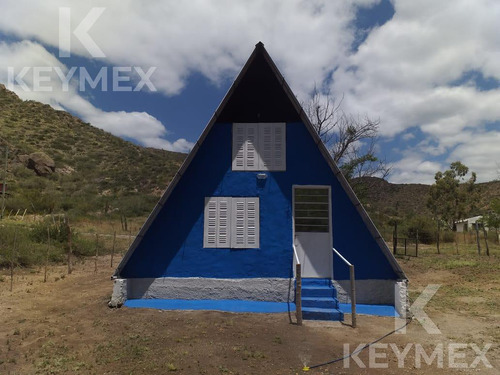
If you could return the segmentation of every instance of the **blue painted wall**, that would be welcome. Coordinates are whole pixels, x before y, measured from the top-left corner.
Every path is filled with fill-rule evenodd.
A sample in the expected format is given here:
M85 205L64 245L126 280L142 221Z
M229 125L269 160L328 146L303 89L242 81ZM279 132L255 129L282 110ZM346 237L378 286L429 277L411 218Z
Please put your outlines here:
M231 171L232 124L216 122L183 176L145 235L141 243L122 270L120 276L125 278L148 277L197 277L230 278L272 277L285 278L292 276L292 185L332 185L333 245L345 255L347 259L356 265L356 279L397 279L396 275L338 181L303 123L287 123L287 170L283 172L267 172L267 180L257 180L257 172L235 172ZM238 249L240 250L203 248L203 225L205 196L239 196L260 198L260 249ZM334 262L335 279L349 279L348 270L338 261Z

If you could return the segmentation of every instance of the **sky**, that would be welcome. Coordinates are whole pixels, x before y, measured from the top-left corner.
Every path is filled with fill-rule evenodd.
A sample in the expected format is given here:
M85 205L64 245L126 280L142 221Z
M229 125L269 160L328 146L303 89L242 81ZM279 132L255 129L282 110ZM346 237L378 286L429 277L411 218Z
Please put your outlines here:
M198 138L257 43L261 40L301 103L307 101L315 87L342 100L342 108L348 114L380 120L377 153L393 168L388 180L394 183L432 183L436 171L447 169L452 161L460 160L476 173L480 183L500 178L500 34L498 30L500 2L496 0L259 0L253 1L95 0L85 1L41 0L0 0L0 81L23 99L40 101L60 110L65 110L96 126L140 145L188 153Z

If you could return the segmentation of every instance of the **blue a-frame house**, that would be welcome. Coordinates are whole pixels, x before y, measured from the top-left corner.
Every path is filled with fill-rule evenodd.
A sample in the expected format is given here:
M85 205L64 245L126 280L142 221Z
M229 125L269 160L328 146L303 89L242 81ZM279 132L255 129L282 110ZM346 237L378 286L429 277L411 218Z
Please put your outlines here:
M162 299L288 301L293 294L294 264L294 244L303 268L303 278L332 279L337 289L348 289L349 272L343 263L333 257L332 246L341 252L356 268L357 303L392 304L399 310L406 294L407 278L316 133L296 98L262 44L258 44L187 158L144 225L114 274L115 282L111 304L118 305L127 299L156 298Z

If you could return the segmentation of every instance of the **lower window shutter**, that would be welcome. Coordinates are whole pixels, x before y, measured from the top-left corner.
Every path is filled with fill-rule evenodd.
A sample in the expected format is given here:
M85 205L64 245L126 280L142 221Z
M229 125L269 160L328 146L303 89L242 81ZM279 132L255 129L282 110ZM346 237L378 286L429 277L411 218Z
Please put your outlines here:
M231 198L224 197L220 197L218 200L218 219L217 242L217 247L222 248L230 248L230 240L231 206Z
M218 205L217 198L212 197L212 198L207 197L205 200L205 207L204 230L204 248L213 248L217 247L217 229L218 217L217 213L218 209Z
M259 248L259 198L245 198L246 204L246 239L245 248Z
M249 198L241 197L206 197L205 201L203 246L206 248L260 248L259 239L260 234L259 225L259 197L253 197Z
M246 228L246 207L245 198L232 198L232 219L231 248L245 248Z

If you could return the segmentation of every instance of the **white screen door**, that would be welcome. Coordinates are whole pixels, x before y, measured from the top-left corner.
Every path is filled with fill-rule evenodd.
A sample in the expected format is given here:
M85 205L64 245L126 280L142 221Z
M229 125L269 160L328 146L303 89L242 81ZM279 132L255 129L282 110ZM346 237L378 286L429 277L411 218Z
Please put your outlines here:
M293 193L294 215L294 241L300 261L302 265L302 277L317 278L333 278L332 241L330 202L330 187L326 186L293 186Z

